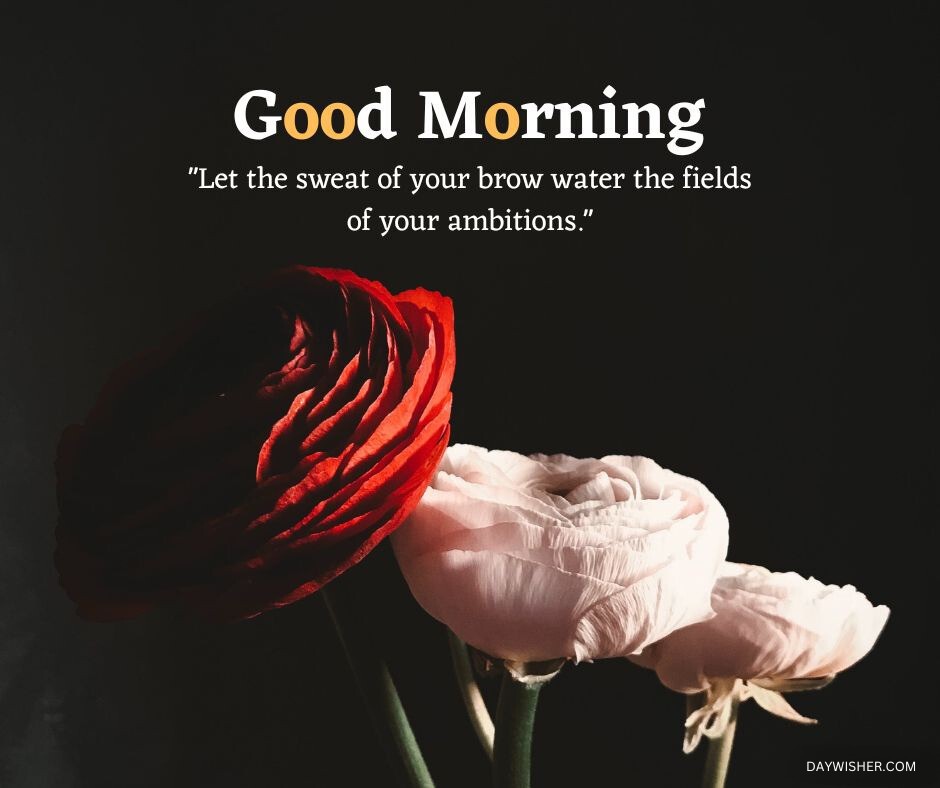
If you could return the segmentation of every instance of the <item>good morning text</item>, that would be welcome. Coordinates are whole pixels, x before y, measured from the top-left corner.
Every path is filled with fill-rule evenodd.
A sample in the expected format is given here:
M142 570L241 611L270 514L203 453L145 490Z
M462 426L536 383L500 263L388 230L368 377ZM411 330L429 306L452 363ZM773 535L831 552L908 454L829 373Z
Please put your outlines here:
M577 104L525 102L517 106L506 101L480 102L481 91L464 91L456 101L447 103L438 91L419 91L424 107L422 129L417 139L490 139L504 141L518 137L525 140L556 139L668 139L666 146L670 153L681 156L692 154L704 144L704 133L692 129L700 122L706 100L676 102L663 111L656 103L614 102L617 90L608 84L601 92L606 101L594 105L582 102ZM332 140L344 140L356 133L367 139L392 139L399 133L392 127L392 91L390 86L375 87L377 100L366 104L357 111L345 102L332 102L318 109L307 101L295 101L286 106L282 114L269 114L280 105L275 91L261 89L248 91L237 100L234 112L235 126L241 134L250 140L262 140L276 135L281 131L294 140L308 140L319 133Z

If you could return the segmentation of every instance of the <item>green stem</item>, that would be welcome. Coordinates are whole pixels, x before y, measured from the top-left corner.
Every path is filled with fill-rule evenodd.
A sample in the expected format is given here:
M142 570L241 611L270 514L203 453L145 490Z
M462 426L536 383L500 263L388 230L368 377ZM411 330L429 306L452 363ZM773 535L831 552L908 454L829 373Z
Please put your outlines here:
M475 678L473 669L466 645L448 628L448 638L454 671L462 698L475 734L489 759L493 760L494 734L494 725Z
M716 739L709 739L706 761L702 781L702 788L723 788L726 778L730 760L736 728L739 702L737 699L732 699L729 720L723 735Z
M433 788L433 782L415 738L391 675L383 658L371 642L368 631L363 625L362 617L350 611L349 615L341 615L338 609L340 600L322 588L317 594L323 599L374 726L393 769L401 783L409 788Z
M541 683L526 684L515 680L507 673L503 679L497 710L493 768L494 788L529 788L531 775L531 752L533 727Z

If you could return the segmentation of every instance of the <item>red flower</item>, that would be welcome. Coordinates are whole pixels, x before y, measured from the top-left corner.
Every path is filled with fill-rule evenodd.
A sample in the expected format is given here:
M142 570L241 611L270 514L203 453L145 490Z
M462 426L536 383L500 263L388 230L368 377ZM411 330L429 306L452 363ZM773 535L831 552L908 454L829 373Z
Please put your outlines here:
M113 374L84 424L67 428L60 443L57 464L60 512L56 557L61 582L83 616L100 620L129 618L161 603L179 603L206 616L231 619L249 617L309 595L359 561L401 524L419 500L447 444L455 357L452 303L440 294L417 289L393 296L381 285L344 270L296 267L284 271L216 308L159 349L132 360Z

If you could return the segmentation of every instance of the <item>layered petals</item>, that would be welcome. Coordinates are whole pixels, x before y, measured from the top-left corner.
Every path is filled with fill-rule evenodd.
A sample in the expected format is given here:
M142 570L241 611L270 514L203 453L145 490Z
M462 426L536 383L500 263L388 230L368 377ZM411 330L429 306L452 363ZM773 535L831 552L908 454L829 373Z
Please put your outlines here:
M630 658L641 666L654 669L664 685L678 692L699 696L702 704L687 715L684 751L691 752L702 737L717 738L724 734L733 705L752 698L764 709L780 717L804 724L816 722L794 710L781 693L821 688L868 653L880 635L890 612L886 606L874 606L852 586L826 585L812 578L807 579L795 573L774 573L762 567L725 562L712 592L713 617L676 631Z
M204 615L228 619L247 617L307 596L363 558L382 539L398 527L422 493L447 444L455 356L452 302L436 293L416 289L393 297L383 286L338 269L296 267L281 272L215 308L154 351L138 357L114 373L85 422L62 435L57 463L60 514L56 558L62 584L85 616L97 619L126 618L161 603L179 603Z
M393 539L396 557L418 603L467 642L494 657L523 663L568 658L576 661L632 654L677 628L710 616L709 598L715 575L727 549L728 523L721 505L701 483L666 470L647 458L612 456L598 460L539 455L531 457L459 444L448 449L433 482L410 519Z
M669 688L684 693L704 691L715 679L776 681L819 678L833 675L853 665L870 651L884 626L890 611L884 606L874 606L852 586L826 585L812 578L806 579L793 572L775 573L762 567L725 562L711 595L715 617L678 631L647 649L633 661L656 670L661 681Z

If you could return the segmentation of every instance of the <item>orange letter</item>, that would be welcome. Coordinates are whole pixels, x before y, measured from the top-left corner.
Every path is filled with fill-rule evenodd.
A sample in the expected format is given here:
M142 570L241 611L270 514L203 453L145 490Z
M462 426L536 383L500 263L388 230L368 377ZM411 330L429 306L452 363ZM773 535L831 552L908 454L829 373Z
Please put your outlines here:
M327 137L340 140L349 137L355 128L356 119L353 110L345 103L334 102L325 107L322 112L322 122L323 130ZM343 129L338 133L334 130L333 121L334 112L338 110L343 114Z
M319 123L317 113L314 107L308 103L298 102L287 108L283 120L285 129L289 135L295 139L302 140L310 138L316 133ZM306 130L303 132L298 131L296 124L296 115L298 111L302 111L306 117Z
M504 140L512 137L517 133L520 123L520 119L519 114L515 107L510 104L503 102L498 102L489 107L485 113L484 124L487 131L491 137L500 140ZM507 127L505 132L500 132L496 123L496 116L499 111L505 112L507 117Z

